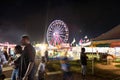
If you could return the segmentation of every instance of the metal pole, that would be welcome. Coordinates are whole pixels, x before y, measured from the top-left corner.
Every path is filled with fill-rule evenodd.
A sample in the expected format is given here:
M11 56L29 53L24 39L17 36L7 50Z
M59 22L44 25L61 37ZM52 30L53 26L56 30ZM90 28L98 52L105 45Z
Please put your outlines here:
M92 46L92 75L94 75L94 62L93 51L93 44Z

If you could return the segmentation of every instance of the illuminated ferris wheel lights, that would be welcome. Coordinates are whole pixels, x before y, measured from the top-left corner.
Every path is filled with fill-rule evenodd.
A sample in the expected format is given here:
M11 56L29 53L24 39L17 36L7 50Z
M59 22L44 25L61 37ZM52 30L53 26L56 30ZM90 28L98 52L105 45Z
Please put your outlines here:
M49 45L54 45L63 43L67 42L69 34L68 28L64 22L60 20L54 20L49 26L47 32L47 40Z

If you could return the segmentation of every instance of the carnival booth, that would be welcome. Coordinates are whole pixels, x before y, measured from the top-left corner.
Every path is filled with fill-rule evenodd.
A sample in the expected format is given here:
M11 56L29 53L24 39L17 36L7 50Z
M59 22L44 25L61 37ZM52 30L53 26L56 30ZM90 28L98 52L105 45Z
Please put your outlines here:
M96 46L97 47L98 46L103 47L107 47L108 48L107 53L108 54L110 54L116 57L119 57L120 55L120 25L119 25L115 27L109 31L105 33L104 33L101 35L93 39L92 45Z

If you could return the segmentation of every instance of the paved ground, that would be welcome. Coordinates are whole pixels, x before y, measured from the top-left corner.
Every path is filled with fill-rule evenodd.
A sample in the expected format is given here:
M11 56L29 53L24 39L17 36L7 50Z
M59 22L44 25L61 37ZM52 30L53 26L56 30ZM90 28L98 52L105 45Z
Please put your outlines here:
M48 72L47 75L46 80L62 80L62 76L61 71L56 71L58 72ZM10 80L10 77L12 72L12 68L10 67L5 67L4 69L3 67L3 71L6 76L6 79L4 80ZM81 74L73 73L74 80L81 80ZM87 80L102 80L93 76L87 76ZM37 75L36 74L36 76L37 76Z
M96 66L102 70L105 70L110 71L117 75L120 75L120 68L115 67L114 64L110 65L108 65L96 64ZM46 73L49 75L46 76L46 80L62 80L62 76L61 71L57 71L59 72L50 72ZM10 80L11 75L12 71L12 69L9 65L9 67L4 67L3 69L3 73L6 75L6 79L4 80ZM111 80L109 79L104 79L97 76L97 77L92 75L88 75L87 78L87 80ZM81 80L81 74L79 73L73 73L74 80ZM120 77L116 77L115 79L110 79L113 80L120 80ZM37 76L37 75L36 74L36 76Z
M117 65L115 64L108 65L96 64L97 68L104 70L112 71L114 74L119 75L120 75L120 68L115 67L114 65ZM119 62L119 64L120 64L120 63Z

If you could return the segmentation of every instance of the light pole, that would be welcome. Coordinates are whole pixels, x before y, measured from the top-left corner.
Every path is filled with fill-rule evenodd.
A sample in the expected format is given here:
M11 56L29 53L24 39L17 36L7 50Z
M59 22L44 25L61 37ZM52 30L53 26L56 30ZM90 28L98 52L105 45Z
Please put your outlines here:
M92 48L92 75L94 75L94 57L93 54L94 56L93 51L93 42L91 40Z

